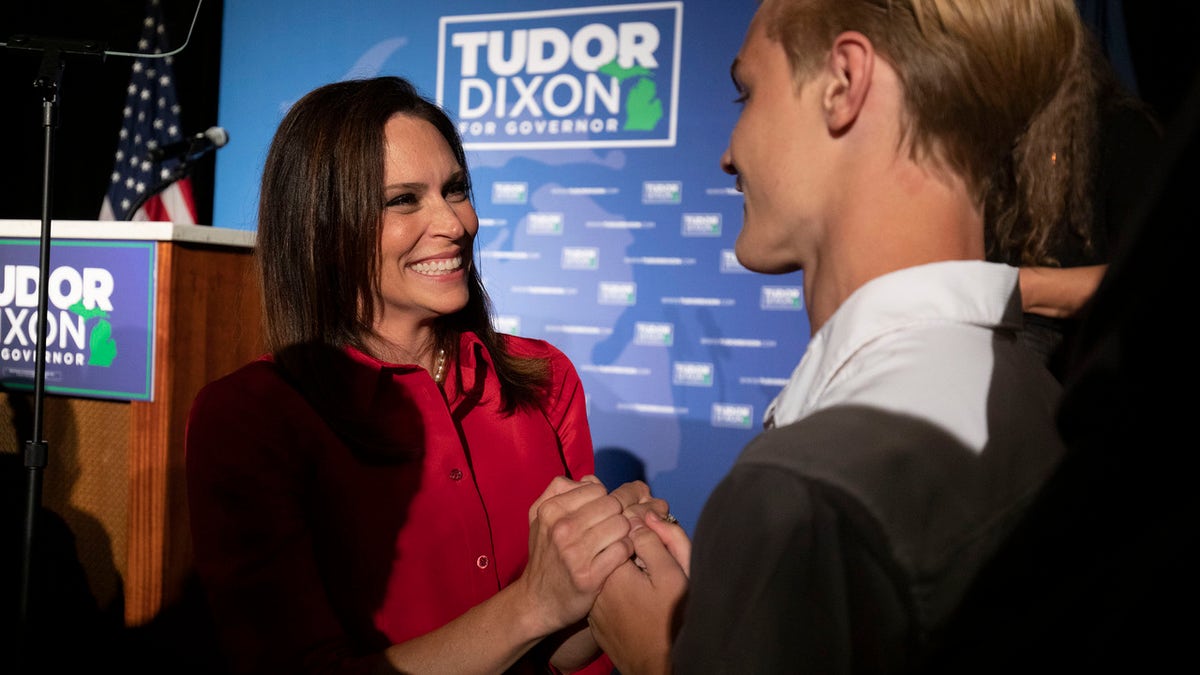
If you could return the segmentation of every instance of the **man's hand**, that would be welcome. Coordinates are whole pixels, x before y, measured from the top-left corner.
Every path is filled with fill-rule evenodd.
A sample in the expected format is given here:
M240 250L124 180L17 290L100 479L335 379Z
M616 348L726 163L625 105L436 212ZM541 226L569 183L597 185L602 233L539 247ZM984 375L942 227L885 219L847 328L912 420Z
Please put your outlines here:
M593 635L623 675L664 675L670 672L670 648L675 629L675 615L681 609L687 586L687 561L690 555L690 541L681 527L663 520L653 510L647 509L643 516L631 517L632 531L629 535L634 545L635 557L611 572L588 617Z

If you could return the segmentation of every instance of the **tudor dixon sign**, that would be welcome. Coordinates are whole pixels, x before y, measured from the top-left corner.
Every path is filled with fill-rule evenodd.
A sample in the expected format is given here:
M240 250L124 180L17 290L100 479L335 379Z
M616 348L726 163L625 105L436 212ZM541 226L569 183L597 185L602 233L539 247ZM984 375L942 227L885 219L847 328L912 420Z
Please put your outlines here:
M663 2L535 11L441 17L439 29L437 99L456 119L467 150L512 150L637 147L668 147L675 146L683 11L682 2Z
M52 242L47 289L44 384L46 392L111 399L147 401L152 400L155 242L87 241L67 240ZM0 381L5 389L31 390L35 387L36 363L39 352L38 339L40 282L38 240L0 238Z

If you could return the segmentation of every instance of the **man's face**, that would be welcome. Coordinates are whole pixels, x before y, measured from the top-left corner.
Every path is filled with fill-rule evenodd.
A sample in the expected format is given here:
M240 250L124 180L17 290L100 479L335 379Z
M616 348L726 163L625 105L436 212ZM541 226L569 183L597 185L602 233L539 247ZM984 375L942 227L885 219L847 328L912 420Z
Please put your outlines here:
M744 195L744 220L734 249L740 262L749 269L765 273L787 273L801 268L814 240L827 171L821 160L828 136L818 97L819 87L812 81L798 90L783 46L768 37L761 8L752 23L731 72L743 107L721 162L723 170L737 177L737 187Z

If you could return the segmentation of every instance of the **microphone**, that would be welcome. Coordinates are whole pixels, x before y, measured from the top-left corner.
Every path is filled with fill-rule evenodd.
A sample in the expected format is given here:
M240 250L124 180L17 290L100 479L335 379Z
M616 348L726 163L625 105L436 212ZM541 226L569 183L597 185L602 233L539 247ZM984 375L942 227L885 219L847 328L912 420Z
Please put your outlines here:
M195 160L207 153L227 144L229 139L228 133L223 127L213 126L203 132L194 135L190 138L148 149L148 155L151 161L158 162L168 159L179 159L186 162Z

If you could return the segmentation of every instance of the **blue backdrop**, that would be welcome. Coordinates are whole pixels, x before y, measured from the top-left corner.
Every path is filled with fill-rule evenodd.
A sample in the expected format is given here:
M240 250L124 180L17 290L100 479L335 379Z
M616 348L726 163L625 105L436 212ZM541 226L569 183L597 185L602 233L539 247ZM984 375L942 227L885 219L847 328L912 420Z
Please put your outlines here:
M232 140L217 156L214 225L254 230L258 180L269 140L288 105L315 86L351 77L394 74L406 77L443 104L459 124L467 147L481 227L477 242L478 262L497 311L499 330L552 341L572 358L583 377L600 474L608 482L643 476L691 531L706 497L748 440L760 429L763 411L797 363L809 336L799 274L780 276L751 274L737 263L732 250L741 221L742 199L718 164L738 112L728 71L757 3L753 0L694 0L632 4L591 2L359 0L334 4L315 0L225 0L219 119Z

